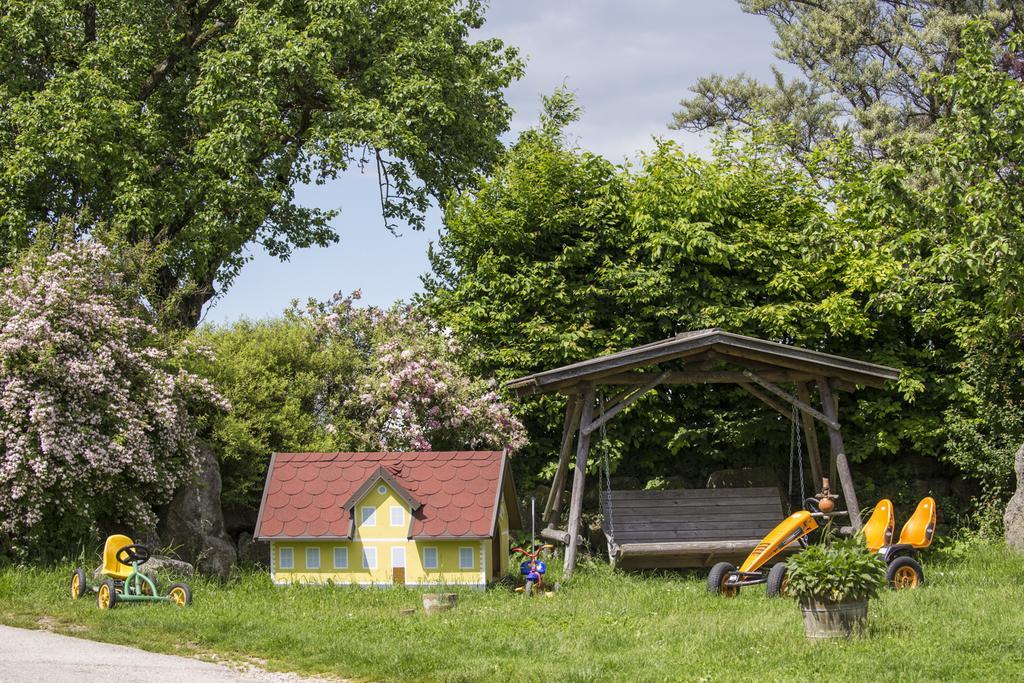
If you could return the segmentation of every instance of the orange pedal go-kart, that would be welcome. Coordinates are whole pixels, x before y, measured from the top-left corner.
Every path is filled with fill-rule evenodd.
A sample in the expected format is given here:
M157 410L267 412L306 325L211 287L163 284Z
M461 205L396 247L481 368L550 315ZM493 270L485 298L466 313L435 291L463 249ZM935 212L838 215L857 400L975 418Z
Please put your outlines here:
M777 559L784 553L791 552L807 546L809 535L820 527L819 521L848 513L836 511L827 513L820 510L818 498L809 498L804 501L805 509L792 514L765 536L738 569L729 562L716 563L710 571L707 584L709 592L729 597L737 595L741 587L765 583L767 597L777 597L785 592L786 564L778 561L765 571L770 562ZM933 498L927 497L919 503L915 512L904 526L897 543L891 544L895 526L892 502L887 499L880 500L862 531L867 548L880 554L887 565L887 580L894 589L914 588L924 582L923 570L914 556L916 550L928 547L933 539L936 523L936 505Z
M935 500L931 497L926 497L920 501L915 511L902 528L898 541L892 544L895 525L892 501L885 499L881 500L876 506L872 514L862 531L868 548L873 551L878 552L887 565L887 581L893 589L914 588L924 583L924 571L915 557L917 550L927 548L933 540L937 519L937 508Z

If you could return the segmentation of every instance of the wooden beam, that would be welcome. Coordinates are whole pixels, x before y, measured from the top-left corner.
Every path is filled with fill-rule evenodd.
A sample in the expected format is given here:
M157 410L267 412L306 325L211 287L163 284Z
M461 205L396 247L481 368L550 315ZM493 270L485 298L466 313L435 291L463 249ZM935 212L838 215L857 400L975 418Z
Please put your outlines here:
M837 430L841 427L836 420L821 412L804 402L794 397L764 378L746 369L742 374L746 377L787 402L828 425L832 429Z
M569 542L565 552L563 575L565 579L570 579L575 569L578 541L579 541L585 480L585 474L590 442L590 434L584 431L592 422L595 396L594 386L587 384L582 393L582 407L580 413L580 426L576 457L573 483L568 522Z
M736 384L750 381L739 371L719 370L695 371L673 371L665 373L663 384ZM641 385L646 383L651 373L626 372L601 379L601 384L616 385ZM803 381L812 381L815 377L808 373L802 373L785 370L763 372L761 376L772 381L788 382Z
M837 413L832 390L825 378L818 378L817 384L822 406L836 427L829 426L830 448L836 462L837 473L841 484L846 505L852 525L856 531L862 527L859 503L857 499L851 473L845 451L844 443L837 421Z
M633 392L626 398L618 402L614 407L609 410L605 410L601 416L585 427L581 428L581 435L589 435L612 419L620 412L636 401L649 391L663 382L666 373L661 373Z
M563 495L568 468L568 463L574 440L580 409L580 398L577 394L568 399L558 463L542 518L544 525L553 526L560 515Z
M760 400L783 416L788 419L792 419L792 412L776 401L759 390L753 385L748 382L743 382L738 385L755 397Z
M822 483L823 471L815 423L811 416L801 410L801 417L812 475L812 480L819 491ZM811 404L810 394L808 385L799 382L796 387L798 396L804 403Z

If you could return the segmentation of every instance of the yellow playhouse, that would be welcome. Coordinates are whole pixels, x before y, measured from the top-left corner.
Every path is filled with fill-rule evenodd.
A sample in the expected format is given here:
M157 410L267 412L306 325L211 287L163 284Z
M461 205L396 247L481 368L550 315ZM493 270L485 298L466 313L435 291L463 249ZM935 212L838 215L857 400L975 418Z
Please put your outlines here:
M497 451L462 451L454 452L300 453L277 453L272 456L256 526L256 538L271 542L271 578L276 584L328 582L365 585L419 585L456 584L483 587L508 571L509 529L521 527L518 503L505 452Z

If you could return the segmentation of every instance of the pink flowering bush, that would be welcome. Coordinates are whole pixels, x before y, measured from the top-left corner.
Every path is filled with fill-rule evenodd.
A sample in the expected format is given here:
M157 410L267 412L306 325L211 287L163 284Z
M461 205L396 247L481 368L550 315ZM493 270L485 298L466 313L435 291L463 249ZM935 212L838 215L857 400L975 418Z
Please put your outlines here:
M19 269L0 272L0 551L18 556L34 550L48 556L93 539L101 526L117 525L135 530L155 526L154 506L168 502L175 488L190 477L196 456L196 437L188 407L192 401L224 403L205 380L178 368L186 347L168 350L153 327L140 316L144 310L111 267L108 253L96 243L73 245L42 259L27 260Z
M468 375L457 362L460 351L445 332L437 328L414 307L398 305L386 310L358 305L360 293L349 296L338 294L326 302L295 303L281 318L257 321L241 320L228 325L204 326L196 337L214 350L215 360L200 358L192 367L197 374L212 378L217 388L231 403L231 413L217 414L210 424L210 438L220 462L223 505L232 510L254 510L259 504L270 456L274 452L309 451L465 449L517 449L524 445L524 430L488 382Z
M354 302L360 296L357 291L352 297L335 296L330 303L311 302L302 313L293 307L292 314L308 321L327 344L336 343L333 338L344 337L365 355L365 366L354 387L355 402L347 401L344 412L357 418L359 447L368 449L401 450L520 449L526 442L524 427L497 395L494 382L469 376L458 364L459 349L454 340L413 306L398 304L387 310L355 307Z

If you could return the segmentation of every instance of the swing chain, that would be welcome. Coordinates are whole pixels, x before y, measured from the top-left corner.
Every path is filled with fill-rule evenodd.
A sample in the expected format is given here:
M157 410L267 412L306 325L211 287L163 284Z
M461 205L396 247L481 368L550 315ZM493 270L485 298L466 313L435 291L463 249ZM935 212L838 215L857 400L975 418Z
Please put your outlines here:
M791 437L789 467L789 499L791 504L793 497L793 472L794 458L796 459L799 472L800 498L802 507L805 497L805 487L802 450L802 432L800 424L800 415L797 407L793 404L791 416L791 428L790 433Z

